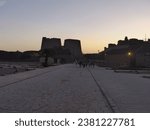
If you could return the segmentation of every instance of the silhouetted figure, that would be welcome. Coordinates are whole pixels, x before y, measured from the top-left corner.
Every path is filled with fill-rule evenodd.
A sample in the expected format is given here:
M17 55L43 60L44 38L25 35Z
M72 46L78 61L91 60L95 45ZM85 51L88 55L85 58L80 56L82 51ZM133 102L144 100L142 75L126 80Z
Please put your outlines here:
M78 65L78 61L75 59L74 63L77 65Z
M14 73L17 73L18 71L16 66L14 66L13 65Z
M81 68L83 63L81 62L83 61L79 61L79 63L78 63L80 68Z
M94 62L90 61L89 63L89 67L90 67L94 68L95 64Z

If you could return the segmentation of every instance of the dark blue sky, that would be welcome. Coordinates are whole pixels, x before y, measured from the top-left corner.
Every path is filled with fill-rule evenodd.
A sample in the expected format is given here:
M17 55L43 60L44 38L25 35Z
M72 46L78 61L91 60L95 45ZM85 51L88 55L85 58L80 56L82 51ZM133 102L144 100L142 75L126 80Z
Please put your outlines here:
M149 32L150 34L150 1L148 0L0 0L0 50L35 50L40 49L41 39L43 36L50 37L58 37L62 38L62 44L64 39L69 38L74 38L82 40L82 47L84 52L97 52L98 50L102 50L105 45L106 47L109 42L117 42L117 40L122 39L126 36L129 36L129 38L136 37L134 38L144 39L146 34L150 37Z

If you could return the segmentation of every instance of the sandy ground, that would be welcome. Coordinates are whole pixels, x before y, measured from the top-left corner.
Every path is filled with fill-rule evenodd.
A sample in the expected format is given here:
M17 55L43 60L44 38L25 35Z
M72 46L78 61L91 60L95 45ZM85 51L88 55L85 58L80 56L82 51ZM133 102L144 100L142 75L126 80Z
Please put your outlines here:
M37 68L40 67L40 64L36 62L0 62L0 76L6 76L4 75L14 74L26 71L32 70Z

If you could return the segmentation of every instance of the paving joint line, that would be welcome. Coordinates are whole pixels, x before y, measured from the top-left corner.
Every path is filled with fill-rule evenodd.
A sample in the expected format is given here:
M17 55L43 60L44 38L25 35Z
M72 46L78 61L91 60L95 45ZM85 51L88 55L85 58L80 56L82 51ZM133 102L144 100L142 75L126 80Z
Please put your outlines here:
M119 110L116 111L113 106L110 100L106 94L105 93L103 89L99 84L93 74L88 67L87 69L91 75L96 84L99 89L99 90L102 94L108 105L110 110L111 110L112 113L114 113L118 111Z
M34 79L32 78L38 77L42 75L47 74L47 73L55 71L57 69L49 71L47 71L39 74L33 75L35 76L30 76L30 77L19 80L18 80L14 82L13 82L3 85L0 86L0 89L6 87L10 86L8 85L13 85L13 84L21 82L29 79Z

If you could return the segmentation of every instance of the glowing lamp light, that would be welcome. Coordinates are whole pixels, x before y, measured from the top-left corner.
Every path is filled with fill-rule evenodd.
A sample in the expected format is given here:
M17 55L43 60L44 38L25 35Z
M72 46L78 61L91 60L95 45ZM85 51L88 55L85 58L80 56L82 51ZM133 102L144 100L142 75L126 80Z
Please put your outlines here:
M132 52L128 52L128 56L132 56Z

